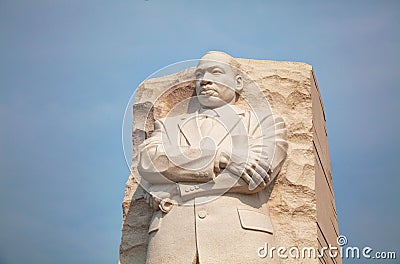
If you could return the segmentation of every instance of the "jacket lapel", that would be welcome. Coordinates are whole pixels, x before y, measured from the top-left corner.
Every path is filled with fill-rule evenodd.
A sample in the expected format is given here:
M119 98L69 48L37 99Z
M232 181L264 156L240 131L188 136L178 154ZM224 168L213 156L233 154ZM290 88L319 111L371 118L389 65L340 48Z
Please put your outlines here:
M222 132L220 129L212 129L208 136L214 139L216 144L219 145L228 137L234 135L247 135L244 119L245 111L237 107L229 105L227 105L217 109L214 109L218 115L219 122L221 122L225 128ZM192 147L198 146L202 138L200 128L198 117L198 111L196 112L182 117L178 124L178 128L179 132L184 138L188 143Z
M219 116L219 120L223 125L226 129L223 129L223 133L220 131L213 130L210 136L215 140L217 145L220 145L225 139L237 134L243 134L247 135L246 129L243 120L244 122L243 116L244 118L245 111L239 108L232 106L227 105L216 110Z
M201 136L198 124L197 113L193 113L181 118L180 122L178 124L178 128L181 135L182 136L183 136L190 146L194 147L195 146L199 146L199 143L201 139Z

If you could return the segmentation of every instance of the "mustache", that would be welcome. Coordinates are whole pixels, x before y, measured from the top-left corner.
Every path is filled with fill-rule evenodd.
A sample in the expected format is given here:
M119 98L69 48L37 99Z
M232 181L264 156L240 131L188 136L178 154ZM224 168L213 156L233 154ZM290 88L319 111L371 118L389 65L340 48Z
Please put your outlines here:
M216 92L218 91L214 88L210 86L201 86L199 92L208 91L212 91Z

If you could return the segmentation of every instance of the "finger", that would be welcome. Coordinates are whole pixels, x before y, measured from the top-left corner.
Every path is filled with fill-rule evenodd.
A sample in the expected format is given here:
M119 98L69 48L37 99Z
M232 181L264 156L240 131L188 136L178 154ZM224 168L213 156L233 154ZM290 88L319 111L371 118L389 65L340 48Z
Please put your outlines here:
M251 167L257 171L262 177L266 182L268 182L270 181L269 172L270 165L268 165L266 161L262 160L258 161L259 162L254 161L250 162Z
M253 190L264 181L260 174L257 173L253 168L249 167L247 169L249 173L247 174L251 175L252 181L249 182L249 190Z
M264 168L259 165L256 165L254 169L264 180L268 174L268 173Z
M254 190L257 186L254 182L254 181L250 175L246 172L242 174L242 176L248 184L249 187L247 188L251 191Z
M252 181L251 175L250 177L246 172L241 175L241 176L244 181L248 184L251 182L249 181Z
M270 177L271 170L270 172L271 165L266 162L267 161L262 160L261 159L257 167L258 169L258 166L262 169L262 172L259 172L259 173L263 178L266 183L270 182L271 178Z
M242 175L246 178L248 185L249 192L250 191L252 191L256 189L258 185L259 186L264 186L264 182L263 181L260 185L256 184L250 175L247 174L249 173L245 173Z
M226 167L229 162L229 161L226 157L222 156L221 157L219 163L219 167L222 169L226 168Z

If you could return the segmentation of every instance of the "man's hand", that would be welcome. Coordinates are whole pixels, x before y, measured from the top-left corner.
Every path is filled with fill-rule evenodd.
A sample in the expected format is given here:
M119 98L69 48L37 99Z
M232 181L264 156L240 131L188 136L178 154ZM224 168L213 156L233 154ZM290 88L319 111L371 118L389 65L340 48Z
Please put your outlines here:
M158 185L153 185L148 189L150 190L146 191L144 197L146 201L153 210L157 210L161 209L164 212L168 212L171 208L173 204L172 197L178 194L178 190L176 185L174 184L160 184Z
M249 185L249 190L253 190L257 188L264 188L270 180L268 172L270 166L263 160L256 160L251 158L235 156L236 155L229 154L225 151L222 150L220 154L219 163L219 169L227 169L236 175L242 177L245 182Z
M227 151L224 149L219 149L218 152L217 157L219 157L219 158L215 163L215 169L219 172L227 167L228 164L231 157L231 154Z
M249 161L245 166L245 170L241 176L249 185L249 190L253 190L257 188L258 187L262 189L269 183L270 179L270 177L268 173L269 168L268 163L267 165L265 161L259 160L258 162L254 160L253 161Z

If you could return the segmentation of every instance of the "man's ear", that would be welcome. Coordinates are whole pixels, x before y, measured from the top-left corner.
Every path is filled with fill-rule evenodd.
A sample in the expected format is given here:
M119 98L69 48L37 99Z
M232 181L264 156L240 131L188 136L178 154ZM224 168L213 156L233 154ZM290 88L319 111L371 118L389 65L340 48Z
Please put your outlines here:
M244 85L243 82L243 78L239 75L237 75L235 79L236 85L236 92L240 93L242 90Z

